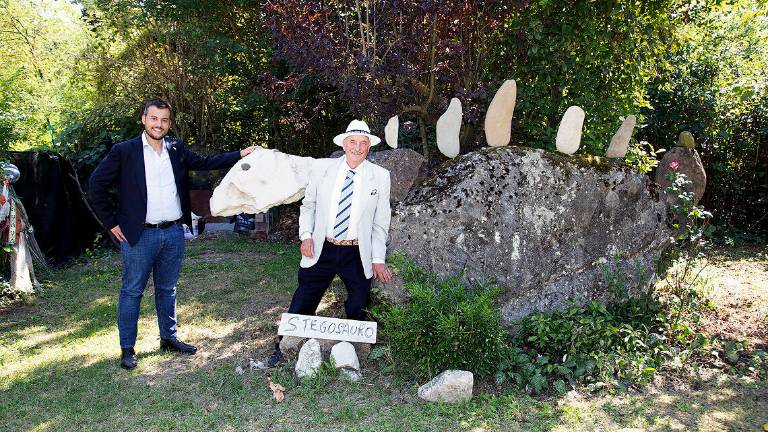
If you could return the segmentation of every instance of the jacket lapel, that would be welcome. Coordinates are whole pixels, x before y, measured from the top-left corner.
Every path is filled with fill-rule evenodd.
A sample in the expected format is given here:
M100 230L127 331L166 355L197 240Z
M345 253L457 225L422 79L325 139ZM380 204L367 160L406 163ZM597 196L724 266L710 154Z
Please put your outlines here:
M136 174L135 184L141 185L143 186L138 188L140 192L143 204L143 207L146 211L147 201L147 189L145 168L143 142L142 137L140 134L134 145L133 155L136 168L133 170Z
M183 171L183 163L181 160L181 153L178 147L178 142L174 139L166 138L166 149L169 155L169 159L171 163L173 173L179 196L181 196L182 190L181 186L181 182Z
M324 226L328 214L331 198L333 194L333 190L340 165L344 163L346 157L342 156L336 162L329 164L322 176L322 182L318 191L318 200L316 218L321 219L323 223L319 224L319 226Z

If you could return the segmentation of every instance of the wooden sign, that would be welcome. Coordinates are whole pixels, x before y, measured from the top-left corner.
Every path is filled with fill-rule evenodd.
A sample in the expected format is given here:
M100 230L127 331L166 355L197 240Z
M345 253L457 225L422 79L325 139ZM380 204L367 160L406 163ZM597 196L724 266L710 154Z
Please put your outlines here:
M333 318L327 317L301 315L297 314L283 313L278 330L278 335L285 336L291 336L353 342L376 343L377 327L377 322Z

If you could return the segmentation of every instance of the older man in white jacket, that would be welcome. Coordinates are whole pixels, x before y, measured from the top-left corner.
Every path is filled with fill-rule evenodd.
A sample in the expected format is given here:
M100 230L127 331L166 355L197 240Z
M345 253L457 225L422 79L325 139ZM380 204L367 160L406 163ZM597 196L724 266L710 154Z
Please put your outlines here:
M386 283L392 279L392 271L385 265L386 245L391 216L390 203L390 172L366 160L370 147L380 143L380 138L371 134L366 122L353 119L345 132L334 137L334 143L343 147L345 154L340 158L317 160L314 165L300 210L299 228L302 258L298 275L298 286L287 312L306 315L313 315L333 278L338 275L344 283L348 293L345 308L347 318L360 320L365 318L364 310L369 304L372 278L377 277ZM278 342L267 364L273 368L282 357Z

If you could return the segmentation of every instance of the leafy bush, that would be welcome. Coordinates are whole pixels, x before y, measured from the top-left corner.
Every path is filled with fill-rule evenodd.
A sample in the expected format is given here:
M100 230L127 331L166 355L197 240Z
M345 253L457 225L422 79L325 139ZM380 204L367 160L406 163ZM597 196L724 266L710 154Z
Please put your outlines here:
M442 280L418 267L401 255L393 256L393 264L412 298L410 303L396 306L380 305L372 312L381 324L383 343L373 349L368 360L386 360L408 378L426 379L445 369L461 369L473 371L478 377L494 376L497 386L509 386L533 394L555 391L562 393L585 383L588 388L613 390L645 385L660 371L678 371L705 365L730 368L733 373L764 379L768 374L768 355L759 349L750 351L747 343L708 337L698 331L701 313L714 306L702 295L707 285L692 269L698 256L679 255L667 278L652 291L635 298L617 295L618 300L604 304L593 302L559 311L532 314L514 323L513 334L504 329L495 300L502 290L483 284L466 288L457 278ZM618 268L606 276L611 293L637 291L625 286L626 279ZM688 237L701 219L697 219L678 235L678 243L697 244ZM681 269L688 269L684 280L680 279Z
M648 296L608 305L592 302L583 307L573 307L558 312L532 314L518 322L518 329L511 342L510 347L496 374L497 385L509 381L519 388L533 394L552 389L563 392L579 383L588 383L596 387L622 388L634 384L643 384L653 377L658 369L667 362L680 364L709 344L708 339L694 330L694 323L682 322L675 324L668 318L670 311L666 302Z
M382 306L372 312L381 324L386 343L371 353L370 359L388 358L398 371L421 379L430 377L445 369L468 369L480 377L494 374L497 385L509 384L529 393L536 394L553 390L563 392L585 382L595 388L620 388L647 383L662 366L680 367L692 358L702 358L713 349L713 341L696 331L701 309L708 306L700 292L700 284L686 285L685 301L681 301L679 289L650 293L640 297L606 304L595 302L561 311L532 314L516 322L514 334L508 334L503 325L495 300L502 290L483 284L467 288L456 278L441 280L417 267L404 256L394 256L393 264L413 299L406 305ZM608 281L619 286L626 280L619 275L612 275ZM608 290L627 290L622 285Z
M768 148L764 144L768 135L768 75L765 70L768 58L768 9L756 1L745 0L713 4L691 15L689 21L679 29L685 40L679 48L668 51L669 63L676 65L647 83L650 106L640 113L648 126L638 131L638 138L647 140L658 148L672 145L681 131L690 131L696 140L707 175L707 190L701 202L704 207L713 211L712 223L718 227L717 239L726 242L764 242L768 235L768 163Z
M394 256L393 265L406 282L404 288L413 297L410 303L402 305L386 306L372 312L380 322L394 363L402 371L413 374L421 378L430 377L445 369L456 369L469 370L481 377L495 373L503 351L505 331L502 325L500 313L494 302L501 290L482 284L469 288L465 287L457 278L441 280L419 269L402 256Z

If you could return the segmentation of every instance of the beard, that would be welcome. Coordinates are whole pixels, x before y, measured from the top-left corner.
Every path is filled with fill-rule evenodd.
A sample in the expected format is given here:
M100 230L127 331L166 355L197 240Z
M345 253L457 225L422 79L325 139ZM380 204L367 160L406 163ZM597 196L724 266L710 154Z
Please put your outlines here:
M153 131L148 128L145 128L145 133L146 131L147 135L156 140L160 140L164 138L167 134L167 131L161 132L157 132Z

